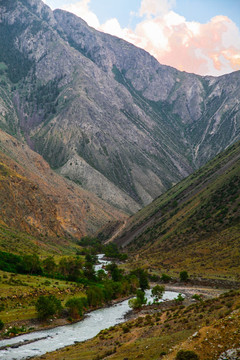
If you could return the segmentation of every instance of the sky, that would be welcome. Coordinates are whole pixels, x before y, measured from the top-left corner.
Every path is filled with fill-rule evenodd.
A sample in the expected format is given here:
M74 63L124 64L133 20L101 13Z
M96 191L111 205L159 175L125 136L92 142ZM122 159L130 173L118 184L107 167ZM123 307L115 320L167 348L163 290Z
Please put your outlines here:
M169 65L181 70L202 75L212 75L217 76L232 72L240 69L240 0L45 0L43 1L53 9L60 8L73 13L82 18L91 26L98 30L120 37L149 52L162 64Z

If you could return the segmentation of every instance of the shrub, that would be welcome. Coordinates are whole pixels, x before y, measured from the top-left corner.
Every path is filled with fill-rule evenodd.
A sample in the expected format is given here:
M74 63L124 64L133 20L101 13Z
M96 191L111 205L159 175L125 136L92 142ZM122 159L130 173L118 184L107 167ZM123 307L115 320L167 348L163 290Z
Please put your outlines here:
M165 287L164 286L156 285L156 286L152 288L151 292L151 296L154 298L154 302L158 302L163 296L165 289Z
M177 298L174 299L177 305L178 304L180 303L181 304L184 300L184 296L183 298L182 294L178 294Z
M70 299L66 302L66 306L69 310L69 313L71 317L75 319L76 318L79 316L82 316L83 308L86 308L87 306L87 298L85 297L77 298L75 297Z
M171 276L168 275L163 273L161 277L161 281L162 281L166 283L170 282L172 280Z
M189 276L187 272L188 271L181 271L179 275L180 275L180 281L183 281L184 282L188 280Z
M187 351L183 350L181 350L177 353L176 360L199 360L199 356L193 351L185 350Z
M38 299L35 306L38 314L38 318L41 319L46 319L53 315L57 314L58 313L62 310L61 301L58 299L53 295L45 296L41 295Z
M4 326L4 324L2 320L0 318L0 330L2 330Z

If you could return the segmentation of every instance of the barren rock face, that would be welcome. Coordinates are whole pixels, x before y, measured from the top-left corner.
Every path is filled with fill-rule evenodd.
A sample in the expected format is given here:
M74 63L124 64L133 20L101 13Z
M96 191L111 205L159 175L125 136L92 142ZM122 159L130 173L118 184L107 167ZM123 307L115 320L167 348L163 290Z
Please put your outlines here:
M44 157L53 168L109 202L128 212L134 212L141 206L150 202L168 188L190 173L240 137L239 102L239 89L240 71L217 78L199 76L182 72L170 67L161 65L146 52L118 38L96 31L75 15L59 10L53 12L39 0L20 0L11 7L8 1L4 0L0 10L0 62L3 67L2 74L0 108L0 125L10 133L24 140ZM21 60L14 63L16 57Z

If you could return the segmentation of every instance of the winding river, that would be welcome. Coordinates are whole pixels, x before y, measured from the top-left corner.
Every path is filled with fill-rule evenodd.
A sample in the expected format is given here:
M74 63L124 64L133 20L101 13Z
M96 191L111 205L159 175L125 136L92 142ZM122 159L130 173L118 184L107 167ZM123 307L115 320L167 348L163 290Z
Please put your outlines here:
M128 303L128 299L119 303L109 307L93 311L88 314L85 319L76 323L42 331L38 331L8 339L0 341L0 347L7 346L9 348L0 351L0 359L5 360L16 360L27 359L38 355L38 356L75 343L84 341L92 338L98 334L102 330L123 322L125 321L124 316L130 309ZM164 294L162 301L169 299L170 300L174 299L179 293L166 291ZM149 289L146 293L148 300L151 300L150 291ZM100 261L102 261L100 256Z

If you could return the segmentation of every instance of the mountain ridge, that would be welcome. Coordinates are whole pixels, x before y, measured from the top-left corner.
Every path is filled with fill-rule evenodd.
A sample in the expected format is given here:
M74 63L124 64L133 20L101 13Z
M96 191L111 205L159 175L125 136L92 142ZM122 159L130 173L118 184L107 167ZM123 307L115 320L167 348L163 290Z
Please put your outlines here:
M132 213L148 203L239 138L239 72L217 78L185 73L159 63L145 51L127 42L89 27L83 20L72 14L61 10L52 11L39 0L18 0L12 9L4 0L1 10L0 37L9 40L8 44L2 43L2 51L12 45L12 53L16 52L22 60L18 73L9 71L17 65L1 54L2 74L1 91L5 93L1 100L2 115L0 121L1 127L13 135L26 142L49 162L50 166L65 176L75 181L113 205L117 204L125 211ZM116 195L109 197L108 188ZM149 184L149 177L153 181Z
M176 185L130 218L119 236L114 240L118 245L128 249L133 259L136 254L136 261L145 266L164 271L172 269L173 273L178 269L188 269L192 275L213 276L229 276L237 280L240 275L238 256L240 207L239 206L239 197L240 179L239 175L240 163L240 142L237 142L194 173Z
M0 206L1 209L0 220L1 225L6 229L8 227L14 231L18 231L32 236L36 239L48 239L49 243L63 245L73 243L85 235L93 235L101 227L109 222L119 219L125 219L127 215L99 199L94 194L82 189L74 183L55 173L41 156L29 149L27 145L20 142L11 136L0 130ZM5 245L5 240L0 238L0 246ZM19 251L17 242L14 249Z

